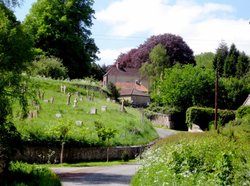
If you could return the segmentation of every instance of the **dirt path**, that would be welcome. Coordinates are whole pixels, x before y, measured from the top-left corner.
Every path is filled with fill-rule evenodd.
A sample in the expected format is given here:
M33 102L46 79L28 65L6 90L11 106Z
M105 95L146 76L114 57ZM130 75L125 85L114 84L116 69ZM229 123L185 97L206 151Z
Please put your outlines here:
M128 186L130 182L132 177L135 173L138 170L139 166L138 164L135 164L131 165L127 165L107 166L109 167L101 166L92 167L70 168L53 168L52 170L58 174L61 180L63 186L92 186L96 185L101 186Z

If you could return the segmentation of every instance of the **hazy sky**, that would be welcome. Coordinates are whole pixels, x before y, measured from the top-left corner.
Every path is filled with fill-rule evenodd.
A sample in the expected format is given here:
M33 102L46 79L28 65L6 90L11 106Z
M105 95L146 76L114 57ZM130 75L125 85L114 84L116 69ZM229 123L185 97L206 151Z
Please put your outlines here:
M112 64L121 52L126 52L132 48L136 48L151 36L166 33L170 33L180 35L184 40L196 54L203 52L214 52L223 39L229 46L234 42L238 49L245 52L250 56L250 8L250 0L97 0L94 4L95 15L96 19L93 21L92 32L92 36L100 50L99 57L102 59L96 63L103 64ZM18 19L22 21L28 13L32 3L36 2L36 0L23 0L23 5L19 8L15 8L15 13Z

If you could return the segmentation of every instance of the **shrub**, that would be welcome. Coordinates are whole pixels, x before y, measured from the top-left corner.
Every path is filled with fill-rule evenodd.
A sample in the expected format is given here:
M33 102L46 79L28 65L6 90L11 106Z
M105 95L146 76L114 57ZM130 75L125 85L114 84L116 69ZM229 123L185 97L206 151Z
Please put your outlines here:
M246 115L250 114L250 106L242 106L238 108L236 112L236 118L242 118Z
M201 133L197 134L187 133L181 133L165 139L152 148L143 155L142 166L132 180L132 185L140 186L141 185L178 185L183 186L202 185L250 185L250 180L249 176L250 170L250 159L248 155L250 151L249 142L244 142L244 148L237 143L222 135L218 135L210 132L211 133Z
M121 158L124 162L128 162L129 160L129 155L127 150L124 150L122 153Z
M192 123L199 125L202 130L207 130L209 127L209 123L211 123L214 119L214 110L213 108L195 107L191 107L187 109L186 114L186 122L189 128L193 127L192 126ZM235 114L234 111L226 110L218 110L218 120L219 120L221 125L224 125L235 118Z
M68 77L67 74L67 68L63 66L62 62L60 59L53 57L48 57L42 56L38 58L40 59L34 61L29 69L29 73L33 76L38 76L36 75L47 77L54 79L65 79Z
M60 186L61 184L59 179L58 176L47 168L39 166L34 165L30 165L26 163L16 162L11 162L9 167L9 171L7 176L7 180L4 180L4 185L39 185L56 186Z

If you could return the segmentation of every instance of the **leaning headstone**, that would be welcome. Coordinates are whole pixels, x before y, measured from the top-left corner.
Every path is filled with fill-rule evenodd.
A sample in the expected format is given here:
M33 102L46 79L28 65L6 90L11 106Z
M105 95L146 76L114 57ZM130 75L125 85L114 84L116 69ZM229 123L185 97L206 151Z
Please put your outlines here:
M91 108L90 114L97 114L97 109L95 108Z
M75 108L76 107L78 102L77 98L75 98L74 101L73 107Z
M75 121L76 126L81 127L83 123L82 121L78 120L79 121Z
M71 93L68 93L67 96L67 105L71 105L70 104Z
M101 109L102 112L106 112L107 110L107 106L102 106Z
M57 117L55 118L61 118L62 116L62 114L61 113L57 113L55 116Z

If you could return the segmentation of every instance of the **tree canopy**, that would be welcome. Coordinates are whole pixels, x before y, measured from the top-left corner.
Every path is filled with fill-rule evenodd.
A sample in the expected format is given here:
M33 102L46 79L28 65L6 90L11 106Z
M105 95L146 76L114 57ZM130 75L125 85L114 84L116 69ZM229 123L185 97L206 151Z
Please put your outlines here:
M13 151L12 150L19 145L20 140L20 136L11 120L12 108L12 102L17 99L22 106L23 116L25 116L27 106L26 93L26 85L23 80L24 78L21 74L22 70L27 66L27 62L31 54L31 50L32 44L31 40L27 34L23 31L20 22L17 21L12 11L11 11L2 3L0 3L0 67L1 65L0 72L0 175L5 167L12 156ZM1 183L1 177L0 180Z
M91 37L91 33L90 28L91 28L94 11L92 7L94 0L88 0L84 1L80 0L38 0L32 7L24 22L25 29L29 34L33 36L35 47L43 50L47 55L54 56L61 59L64 65L68 70L68 74L70 78L81 78L90 74L91 64L97 58L96 53L98 49Z
M194 64L194 59L193 52L181 37L171 34L161 34L163 35L152 36L137 48L133 49L128 52L124 54L119 54L121 55L117 58L116 63L119 63L121 66L135 68L140 68L142 64L148 61L149 61L149 54L154 47L159 44L161 44L167 50L169 58L170 66L172 66L178 63L183 64Z

